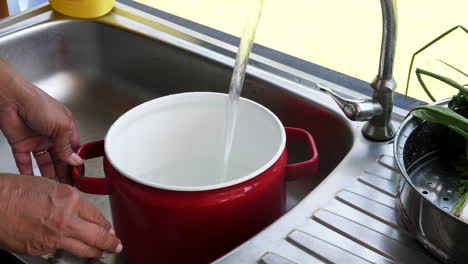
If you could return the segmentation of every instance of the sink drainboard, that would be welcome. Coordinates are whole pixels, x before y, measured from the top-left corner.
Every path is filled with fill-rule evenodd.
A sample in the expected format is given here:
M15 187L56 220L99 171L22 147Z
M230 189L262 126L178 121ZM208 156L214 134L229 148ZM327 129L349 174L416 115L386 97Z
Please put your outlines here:
M366 169L360 177L349 187L338 192L335 197L324 207L312 213L306 225L294 229L289 233L284 241L284 247L289 249L266 252L260 259L260 263L273 264L314 263L440 263L425 251L423 247L405 230L399 218L396 199L398 184L401 177L391 155L382 155L373 165Z

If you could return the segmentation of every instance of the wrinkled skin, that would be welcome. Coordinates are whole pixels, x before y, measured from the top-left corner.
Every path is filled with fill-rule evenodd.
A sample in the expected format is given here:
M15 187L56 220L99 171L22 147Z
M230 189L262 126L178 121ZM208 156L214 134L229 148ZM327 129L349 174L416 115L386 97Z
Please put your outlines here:
M21 174L33 175L32 164L30 153L48 150L50 151L36 157L42 175L52 179L59 179L63 182L70 183L68 167L67 163L73 165L78 165L83 161L72 151L80 144L74 120L71 113L65 106L54 99L41 90L27 82L5 64L0 62L0 128L10 144L18 168Z
M105 252L115 252L121 242L110 232L111 225L94 206L80 196L76 190L68 185L58 183L48 179L34 176L21 176L10 174L0 174L0 200L0 212L2 216L0 226L0 248L6 249L10 251L30 255L42 255L54 252L57 249L63 249L81 257L105 257Z
M79 138L72 114L65 106L25 80L6 63L0 59L0 128L11 147L20 175L8 174L0 174L0 248L27 255L40 255L53 252L58 249L63 249L81 257L104 257L109 253L114 253L122 251L122 245L113 232L111 225L94 206L80 196L76 190L68 185L72 183L69 165L80 165L83 161L74 151L79 145ZM32 152L43 177L33 177L31 154ZM34 154L46 150L44 154Z

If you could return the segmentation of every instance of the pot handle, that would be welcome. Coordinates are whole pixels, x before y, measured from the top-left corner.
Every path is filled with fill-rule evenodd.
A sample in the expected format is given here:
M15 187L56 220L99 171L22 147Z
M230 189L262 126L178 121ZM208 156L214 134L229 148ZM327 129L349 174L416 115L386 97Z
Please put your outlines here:
M308 160L302 162L291 164L286 165L286 180L290 181L299 179L304 177L308 175L312 175L316 173L318 168L318 154L314 139L310 133L305 130L297 128L286 127L286 139L288 143L295 143L304 144L310 156Z
M74 166L72 172L73 174L74 184L76 188L83 192L91 194L106 195L110 194L109 182L109 178L96 178L84 176L85 168L83 164L79 166ZM104 140L97 141L91 142L81 146L77 151L77 154L84 160L90 159L98 157L104 156Z

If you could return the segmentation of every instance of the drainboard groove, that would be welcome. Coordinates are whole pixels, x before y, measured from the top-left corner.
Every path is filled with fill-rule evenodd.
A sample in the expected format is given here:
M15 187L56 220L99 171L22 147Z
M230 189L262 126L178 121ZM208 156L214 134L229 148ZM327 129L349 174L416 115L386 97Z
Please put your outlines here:
M397 195L397 185L394 183L379 176L378 176L368 173L365 174L359 177L359 181L373 188L386 194L391 197L396 197Z
M400 173L400 171L397 165L393 156L387 155L384 154L379 157L377 161L378 161L379 164L397 173Z
M259 262L263 264L298 264L284 257L272 252L268 252L262 256Z
M330 244L352 253L372 263L383 264L395 263L377 252L370 249L340 234L326 226L312 219L309 219L307 224L300 227L300 230L309 234L312 234L316 237Z
M378 173L370 171L364 170L364 174L369 174L373 176L378 177L382 179L386 180L396 185L397 185L398 181L401 177L400 178L400 174L396 174L395 172L385 169L385 173L382 172Z
M381 221L350 206L334 198L324 209L328 211L340 216L348 219L357 223L360 223L368 228L380 233L384 234L397 240L407 246L415 248L420 250L420 245L415 241L412 235L408 233L404 228L397 229Z
M373 164L367 168L364 169L364 172L367 173L383 178L390 181L394 183L398 183L399 179L400 181L401 176L400 172L389 168L385 165L382 165L378 160L377 162Z
M356 182L346 189L345 190L352 192L377 202L385 205L391 208L397 209L397 202L395 198L389 196L374 188L370 187L367 185L359 181L354 181Z
M365 264L370 262L352 253L327 242L321 239L309 234L299 230L294 230L288 235L287 240L291 243L300 248L308 253L313 255L326 263L342 263Z
M341 191L337 194L336 199L361 212L370 216L394 228L399 229L399 222L397 217L397 213L395 209L362 196L348 191Z
M380 233L367 227L346 218L325 210L321 209L314 213L313 219L342 235L368 248L397 263L437 263L432 257L416 249L407 247L407 246L395 239L385 234Z
M287 237L283 237L278 245L272 241L271 246L268 250L264 251L257 261L257 263L270 263L274 264L278 263L285 264L325 264L324 260L320 259L313 255L305 251L301 248L293 244L287 240ZM218 263L228 263L232 264L245 263L251 263L245 261L241 258L234 258L227 262L215 262Z

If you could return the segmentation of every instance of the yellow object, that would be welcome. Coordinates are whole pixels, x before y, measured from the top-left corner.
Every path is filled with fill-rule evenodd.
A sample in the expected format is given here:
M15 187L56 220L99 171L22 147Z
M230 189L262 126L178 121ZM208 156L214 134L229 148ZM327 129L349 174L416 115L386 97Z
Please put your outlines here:
M77 18L94 18L102 16L108 13L114 6L115 0L48 0L53 9L58 12L65 15Z

